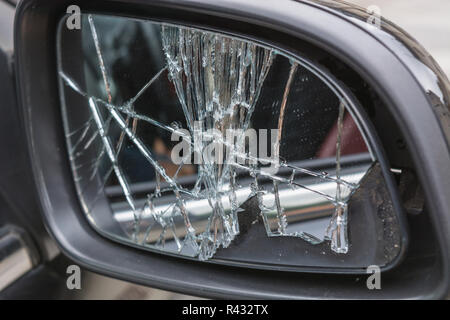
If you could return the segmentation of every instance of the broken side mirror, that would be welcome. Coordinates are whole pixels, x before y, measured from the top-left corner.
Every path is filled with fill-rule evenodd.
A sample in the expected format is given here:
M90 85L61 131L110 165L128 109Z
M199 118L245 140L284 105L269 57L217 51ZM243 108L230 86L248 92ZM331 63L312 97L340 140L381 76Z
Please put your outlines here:
M324 285L331 285L337 297L346 286L355 288L348 296L365 291L351 281L376 264L382 271L401 270L407 257L410 234L402 184L406 172L413 171L424 185L429 175L416 170L419 163L437 160L428 156L435 151L446 166L444 149L425 152L423 141L412 134L418 130L417 117L407 117L415 110L432 122L444 143L448 137L441 128L447 118L436 118L430 98L433 93L446 108L448 81L437 72L436 86L424 88L411 73L426 65L419 55L407 65L398 54L406 48L412 51L408 38L395 34L402 42L389 40L396 29L386 23L380 30L366 23L358 10L317 3L283 1L275 13L270 5L251 1L233 8L232 2L128 3L109 1L93 4L79 2L79 28L69 28L68 2L54 4L38 1L24 1L18 10L16 35L19 81L33 164L46 222L60 246L71 258L97 271L164 288L220 297L229 293L245 296L286 297L320 296ZM428 190L424 194L434 200L429 219L439 219L449 200ZM393 296L412 294L394 286L385 293ZM394 147L399 138L409 147L402 152ZM315 289L307 292L302 287L313 280ZM281 279L277 285L268 284L267 276ZM40 37L31 38L30 24ZM327 284L313 279L327 275ZM426 164L439 172L445 168ZM396 275L392 283L402 282ZM444 184L446 172L439 177ZM386 75L395 69L395 77ZM333 23L337 29L325 28Z

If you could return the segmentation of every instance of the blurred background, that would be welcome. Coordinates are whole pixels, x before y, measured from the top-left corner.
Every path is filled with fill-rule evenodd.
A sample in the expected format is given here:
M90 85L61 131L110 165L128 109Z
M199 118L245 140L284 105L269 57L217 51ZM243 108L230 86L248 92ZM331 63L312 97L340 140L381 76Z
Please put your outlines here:
M347 2L355 4L364 8L375 5L380 8L382 17L392 21L413 36L435 59L450 79L450 0L347 0Z

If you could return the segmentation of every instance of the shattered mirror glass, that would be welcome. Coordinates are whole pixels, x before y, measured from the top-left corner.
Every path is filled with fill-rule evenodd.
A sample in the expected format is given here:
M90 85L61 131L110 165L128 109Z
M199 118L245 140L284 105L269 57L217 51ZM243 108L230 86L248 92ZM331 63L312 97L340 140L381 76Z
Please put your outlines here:
M370 184L370 175L381 178L377 160L354 114L355 106L335 83L311 63L248 40L193 28L120 17L82 14L81 30L69 30L61 22L58 38L58 64L63 124L74 181L86 217L95 229L109 238L138 247L201 260L240 261L245 263L302 264L300 257L310 255L331 255L343 262L364 238L376 243L378 230L365 220L371 213L356 212L354 220L349 219L349 203L358 193L365 178ZM392 237L388 256L386 262L398 254L399 238ZM395 230L395 220L390 228Z

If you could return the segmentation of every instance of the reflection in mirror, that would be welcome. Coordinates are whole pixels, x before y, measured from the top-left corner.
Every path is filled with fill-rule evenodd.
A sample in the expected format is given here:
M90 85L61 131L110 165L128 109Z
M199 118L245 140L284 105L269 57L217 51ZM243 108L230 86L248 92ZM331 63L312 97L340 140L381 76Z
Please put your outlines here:
M82 29L77 31L67 30L62 23L59 31L58 62L64 127L74 179L83 209L93 227L108 237L140 247L206 260L234 246L254 228L275 244L280 237L294 243L325 247L335 253L346 254L352 246L349 237L348 203L360 188L361 182L376 166L376 159L352 113L356 108L333 81L305 60L295 59L272 48L242 39L197 29L126 18L82 14Z

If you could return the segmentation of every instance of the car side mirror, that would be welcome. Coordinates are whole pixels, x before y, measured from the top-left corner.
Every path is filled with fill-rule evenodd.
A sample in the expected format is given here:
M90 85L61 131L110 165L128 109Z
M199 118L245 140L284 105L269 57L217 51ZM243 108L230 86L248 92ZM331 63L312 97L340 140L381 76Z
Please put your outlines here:
M264 1L149 1L66 1L52 2L32 0L22 2L17 10L15 34L16 66L24 126L27 132L31 162L45 222L64 253L87 268L108 275L161 288L212 297L318 298L322 297L375 298L443 297L448 291L450 179L449 82L431 57L413 40L386 20L378 27L370 24L366 13L352 6L320 1L304 2L280 0L276 7ZM382 291L368 290L365 283L356 281L374 265L380 269L386 284ZM427 286L418 285L424 273L431 274ZM413 274L418 282L408 283Z

